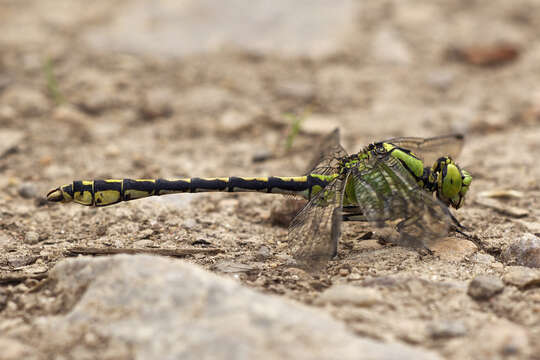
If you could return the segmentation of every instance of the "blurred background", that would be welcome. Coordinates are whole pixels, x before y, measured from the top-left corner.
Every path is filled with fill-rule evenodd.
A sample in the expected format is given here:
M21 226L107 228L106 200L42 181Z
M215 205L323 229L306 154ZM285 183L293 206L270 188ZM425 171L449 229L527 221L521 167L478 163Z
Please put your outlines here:
M308 160L313 140L339 125L347 150L357 151L368 142L401 135L427 136L459 131L482 139L487 134L522 126L538 125L540 48L537 39L540 22L538 1L387 1L371 2L340 0L250 2L246 1L94 1L60 0L52 1L1 1L0 118L3 153L15 146L20 147L1 180L67 181L74 177L143 176L227 175L238 171L268 174L272 171L297 171ZM284 155L289 158L288 167L282 167ZM253 164L253 158L271 161Z

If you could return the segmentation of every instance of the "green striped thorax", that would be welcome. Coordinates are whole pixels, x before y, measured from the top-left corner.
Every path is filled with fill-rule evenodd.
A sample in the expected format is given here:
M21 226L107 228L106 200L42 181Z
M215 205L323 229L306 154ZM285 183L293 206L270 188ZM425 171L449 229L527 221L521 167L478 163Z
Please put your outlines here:
M414 178L419 186L430 192L435 192L437 198L447 205L458 209L464 204L464 200L472 181L472 177L469 172L460 168L449 156L440 157L431 167L426 166L420 158L410 150L399 147L391 143L380 142L371 144L363 151L353 156L347 157L342 164L344 168L350 168L362 158L374 156L392 156L400 161L401 163Z

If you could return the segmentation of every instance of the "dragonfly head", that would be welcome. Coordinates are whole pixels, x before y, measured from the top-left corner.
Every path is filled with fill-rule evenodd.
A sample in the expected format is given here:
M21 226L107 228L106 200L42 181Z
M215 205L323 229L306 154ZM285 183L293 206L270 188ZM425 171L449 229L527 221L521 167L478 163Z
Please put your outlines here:
M47 193L47 200L50 202L68 202L73 201L73 195L72 197L73 192L71 184L67 184L51 190Z
M447 205L458 209L463 205L466 194L472 181L472 176L466 170L462 170L450 157L440 157L432 167L431 172L436 183L436 190L437 197Z

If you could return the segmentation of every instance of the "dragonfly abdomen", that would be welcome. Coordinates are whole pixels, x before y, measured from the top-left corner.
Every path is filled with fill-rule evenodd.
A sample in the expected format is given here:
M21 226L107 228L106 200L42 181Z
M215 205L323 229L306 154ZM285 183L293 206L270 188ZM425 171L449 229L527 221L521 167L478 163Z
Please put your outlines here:
M52 190L47 195L47 200L57 202L75 202L83 205L100 207L115 204L119 202L132 200L152 196L156 196L180 193L213 192L261 192L299 195L308 199L312 193L324 188L329 181L322 175L309 175L297 177L235 177L213 178L155 179L123 179L89 180L75 181Z

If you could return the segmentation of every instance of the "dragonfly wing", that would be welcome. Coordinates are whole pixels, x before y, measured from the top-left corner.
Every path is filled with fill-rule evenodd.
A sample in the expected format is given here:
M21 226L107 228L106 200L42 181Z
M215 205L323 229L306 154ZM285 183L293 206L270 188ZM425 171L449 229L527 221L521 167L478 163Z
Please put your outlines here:
M413 247L429 247L431 242L445 236L448 232L451 221L451 216L446 206L420 187L412 176L404 167L399 160L391 156L386 155L379 157L374 157L364 162L351 171L352 180L354 185L354 191L359 208L366 219L381 227L385 225L388 221L399 220L397 228L401 236L396 241L399 245Z
M456 159L460 154L464 144L464 136L461 134L450 134L452 135L447 135L429 138L409 137L403 137L395 138L384 141L409 150L416 154L423 161L425 166L431 166L436 160L442 156L449 156L453 159Z
M340 133L339 128L336 128L322 140L320 144L317 148L318 152L309 165L305 174L310 174L312 173L325 175L337 172L337 164L339 158L347 156L347 153L340 143Z
M289 243L292 254L299 263L305 267L314 268L323 264L334 256L337 250L337 246L341 233L342 206L343 198L343 186L344 182L340 178L336 178L321 191L314 196L296 216L292 221L289 227Z

